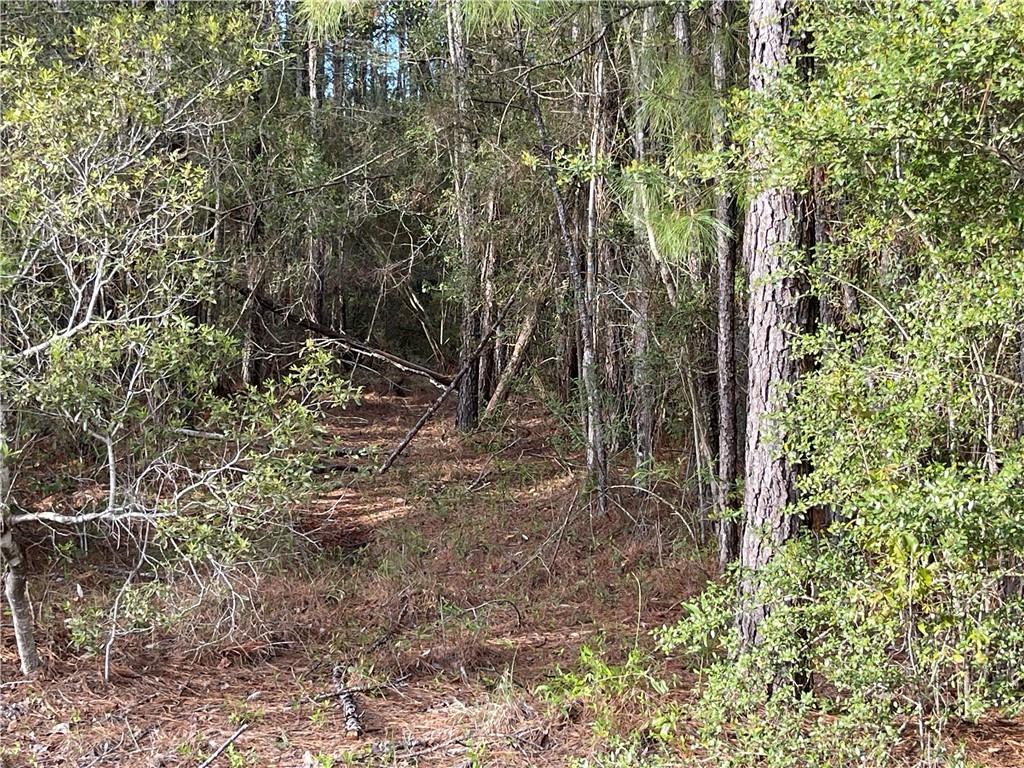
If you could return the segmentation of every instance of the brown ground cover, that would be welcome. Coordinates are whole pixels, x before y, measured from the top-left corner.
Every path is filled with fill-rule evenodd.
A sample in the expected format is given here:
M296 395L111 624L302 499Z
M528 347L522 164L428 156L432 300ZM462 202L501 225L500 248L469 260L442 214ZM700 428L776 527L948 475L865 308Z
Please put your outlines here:
M319 554L276 569L253 585L245 612L255 617L235 639L201 646L201 631L168 631L120 641L112 650L109 681L103 682L103 654L74 652L59 607L69 601L110 596L102 562L63 572L55 561L48 568L46 604L57 606L39 626L47 670L31 682L16 679L13 637L0 637L0 753L6 766L198 766L240 728L246 728L213 765L240 766L562 766L602 748L605 739L592 726L597 713L584 708L547 706L535 693L558 668L574 668L582 644L598 647L614 663L635 645L650 649L650 630L675 618L680 603L700 590L711 565L695 555L690 528L674 509L652 497L638 498L627 489L605 518L593 519L579 500L578 468L570 463L539 408L525 407L510 424L467 438L456 435L445 413L429 425L389 474L327 473L324 492L301 516L303 532L319 545ZM338 415L333 427L346 445L386 451L418 417L428 399L368 394L362 404ZM1024 728L1017 722L995 721L959 729L971 755L985 766L1024 766ZM359 738L345 732L345 714L329 695L335 666L345 667L366 727ZM640 724L642 699L609 702L622 728ZM682 682L658 704L689 697L693 679L659 660L658 672ZM353 458L369 467L374 456ZM40 563L42 546L29 554ZM680 765L700 764L682 755Z

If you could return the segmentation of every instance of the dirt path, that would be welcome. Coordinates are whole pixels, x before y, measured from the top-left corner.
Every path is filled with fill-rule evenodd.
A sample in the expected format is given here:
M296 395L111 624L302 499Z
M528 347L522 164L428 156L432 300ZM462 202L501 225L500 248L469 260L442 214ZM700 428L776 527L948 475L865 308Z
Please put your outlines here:
M676 536L670 511L655 507L594 522L581 508L575 471L556 457L562 449L541 417L518 413L516 425L467 438L455 435L445 414L423 431L406 456L384 477L348 472L327 477L328 490L303 513L302 530L325 549L323 555L263 578L254 595L262 630L244 639L207 648L198 658L173 637L115 650L109 685L103 682L100 656L72 654L59 632L42 631L49 669L41 679L27 683L8 681L0 689L0 753L10 766L195 766L242 726L249 726L213 765L230 766L431 765L560 766L598 746L582 712L556 713L531 693L557 666L573 667L582 643L598 645L613 659L672 615L672 608L700 587L703 569L667 556ZM397 442L423 409L425 400L373 396L338 417L333 427L346 445L368 448L371 455L354 459L365 464ZM329 692L334 665L346 667L350 686L384 686L357 696L365 732L357 738L347 733L341 707L315 698ZM4 670L14 669L10 637L0 643ZM59 599L59 586L48 586L48 600Z

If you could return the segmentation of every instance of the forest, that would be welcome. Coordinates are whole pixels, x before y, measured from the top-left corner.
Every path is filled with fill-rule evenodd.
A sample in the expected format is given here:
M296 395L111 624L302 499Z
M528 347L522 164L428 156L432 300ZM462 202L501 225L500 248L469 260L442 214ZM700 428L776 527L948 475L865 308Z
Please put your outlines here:
M0 767L367 768L1022 768L1024 750L1024 1L1005 0L0 0Z

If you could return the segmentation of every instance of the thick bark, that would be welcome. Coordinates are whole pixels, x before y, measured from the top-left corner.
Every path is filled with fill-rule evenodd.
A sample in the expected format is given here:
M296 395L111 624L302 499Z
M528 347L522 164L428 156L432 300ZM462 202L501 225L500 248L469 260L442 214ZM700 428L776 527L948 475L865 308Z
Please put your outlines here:
M734 517L737 467L735 313L736 233L735 197L724 183L718 182L715 191L715 208L718 227L716 232L717 300L718 327L717 336L718 458L717 508L718 518L719 565L722 570L739 555L739 526ZM729 10L728 0L711 0L711 64L715 101L712 117L712 145L717 152L724 152L728 141L724 104L727 95L729 72L726 32Z
M802 289L789 258L801 239L796 222L798 198L791 188L774 187L758 191L749 206L744 234L744 254L750 278L747 429L744 508L745 522L739 558L745 574L741 589L742 599L738 625L742 642L749 647L759 643L759 630L770 608L757 600L758 574L797 531L797 520L789 508L796 497L796 471L783 455L776 417L785 406L783 390L797 379L799 363L791 349L793 337L802 324L800 300ZM756 94L766 91L778 80L780 70L790 59L792 4L787 0L752 0L749 13L750 89ZM750 170L755 181L763 171L767 159L759 154L755 144Z
M473 355L478 342L477 293L475 286L476 269L472 240L473 225L468 186L468 167L470 152L470 143L468 133L468 101L465 81L468 67L464 36L463 0L449 0L447 7L447 19L453 102L456 116L455 135L452 150L455 199L459 245L461 253L464 279L459 358L460 368L468 368L461 380L456 411L456 426L463 431L473 430L478 424L479 397L479 356Z
M13 629L22 672L27 676L39 668L40 662L34 638L33 613L27 587L27 569L22 549L15 538L10 522L10 469L7 462L8 454L4 404L0 401L0 572L6 572L4 581L5 593L11 612Z

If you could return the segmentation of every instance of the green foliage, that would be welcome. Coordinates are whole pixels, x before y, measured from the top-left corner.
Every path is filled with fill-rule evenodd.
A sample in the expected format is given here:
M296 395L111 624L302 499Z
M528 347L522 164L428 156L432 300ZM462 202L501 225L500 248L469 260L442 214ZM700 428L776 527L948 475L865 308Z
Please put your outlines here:
M167 585L156 580L124 585L117 597L117 627L119 631L130 634L154 633L160 630L167 630L182 618L182 612L175 607ZM115 598L111 596L109 605L102 605L95 602L80 602L65 601L63 605L64 625L67 630L70 645L75 651L90 655L97 655L101 653L111 634L109 620Z
M231 724L237 726L255 723L263 719L266 713L261 707L251 705L248 701L234 701L229 704L228 720Z
M596 733L603 737L611 736L616 730L618 709L645 701L648 690L663 694L667 691L666 683L650 673L650 660L638 647L630 649L624 662L620 665L611 664L589 645L584 645L579 652L579 671L560 671L548 682L537 687L536 694L553 706L564 711L582 704L591 709L595 715L594 728Z
M353 20L370 9L369 5L358 0L301 0L298 9L298 15L305 25L310 36L315 39L321 39L333 36L341 32L345 23Z
M29 521L37 512L27 502L49 488L63 496L53 512L107 534L119 521L137 520L140 545L149 547L145 577L119 594L118 628L129 633L165 629L182 618L167 591L171 578L183 574L204 580L211 569L219 575L208 596L231 586L234 574L292 546L287 531L292 505L315 487L309 471L325 411L343 406L359 393L336 374L336 363L328 351L311 344L293 354L277 380L235 391L230 380L242 354L223 293L226 265L213 204L221 194L222 150L252 141L248 125L270 62L269 33L244 7L183 4L170 13L82 2L63 25L49 7L31 8L0 29L0 131L4 138L3 172L0 176L0 401L11 432L4 434L4 460L16 462L12 500L25 506ZM105 610L67 606L72 645L95 652L107 635ZM23 479L16 469L44 463L64 473L38 481L32 471ZM70 506L61 493L78 488L83 502ZM309 176L323 173L314 157Z
M254 751L244 752L237 748L235 744L230 744L224 753L226 757L229 768L247 768L255 763L251 762L255 759Z
M552 0L464 0L463 4L466 26L472 32L492 31L510 33L518 28L535 29L551 19L565 3Z
M813 171L826 181L815 190L824 205L842 207L808 266L815 288L837 318L797 345L813 365L794 390L792 406L779 422L789 459L807 468L800 477L801 502L792 512L804 520L825 509L834 520L826 532L792 541L757 578L753 603L771 606L757 648L741 650L735 638L729 585L715 588L686 606L687 617L661 634L662 648L686 654L704 665L705 683L699 706L700 744L727 766L886 765L902 731L911 726L921 737L922 762L957 764L941 737L950 718L973 720L994 709L1016 712L1024 686L1020 583L1024 546L1020 364L1024 285L1018 212L1022 203L1015 149L1024 137L1018 120L1024 86L1024 64L1015 47L1024 29L1024 13L1018 2L896 2L881 6L839 1L804 4L802 21L813 37L814 74L792 72L773 93L739 100L744 119L736 134L772 159L751 187L784 183L807 189Z
M663 756L646 745L639 738L623 739L613 738L607 747L595 756L584 758L575 758L569 765L573 768L659 768L678 765L672 758Z

